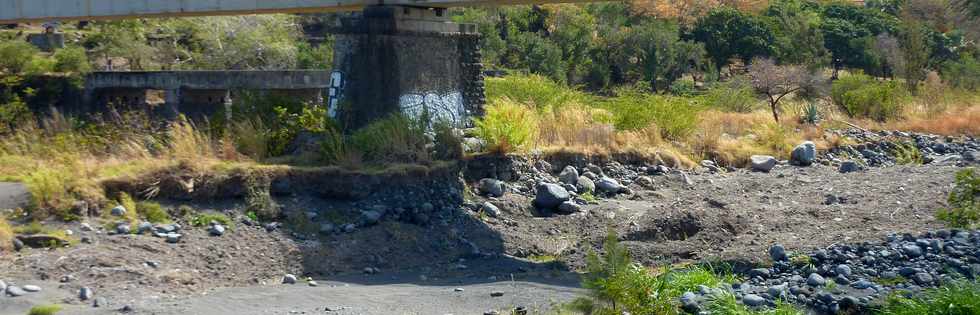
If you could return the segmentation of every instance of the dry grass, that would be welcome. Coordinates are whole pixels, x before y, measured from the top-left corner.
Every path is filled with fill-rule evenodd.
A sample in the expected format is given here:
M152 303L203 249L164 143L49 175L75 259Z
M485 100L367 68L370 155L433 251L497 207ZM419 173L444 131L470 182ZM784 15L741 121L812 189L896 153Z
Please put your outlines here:
M5 250L9 251L12 246L12 242L14 235L13 231L10 225L7 220L4 216L0 216L0 250Z
M962 135L980 136L980 106L972 106L970 107L957 107L932 116L924 116L914 117L899 121L892 122L884 124L875 124L870 127L878 129L903 130L951 136Z

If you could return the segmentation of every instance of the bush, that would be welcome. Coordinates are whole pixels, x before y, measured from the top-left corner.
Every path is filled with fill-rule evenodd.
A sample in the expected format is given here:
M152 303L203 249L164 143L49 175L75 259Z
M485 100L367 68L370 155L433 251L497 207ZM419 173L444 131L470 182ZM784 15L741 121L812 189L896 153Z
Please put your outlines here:
M57 313L61 311L62 307L58 305L41 305L32 307L29 311L27 315L52 315Z
M484 117L476 120L477 136L486 141L490 151L502 153L511 152L523 149L535 141L538 130L537 118L532 110L506 97L492 99L486 107L486 113Z
M525 104L538 111L557 110L567 104L575 103L582 104L588 103L589 98L585 93L569 88L547 78L536 75L511 75L503 78L487 78L485 82L487 99L491 101L506 98L516 103Z
M970 90L975 90L980 89L980 62L972 56L968 54L964 54L958 60L945 63L942 69L942 75L946 82L955 87Z
M54 61L53 69L57 72L70 73L86 73L92 70L91 64L90 64L84 48L78 47L70 47L68 48L60 49L53 55Z
M361 153L367 161L382 163L423 163L431 160L430 155L426 147L429 142L425 135L426 125L423 119L416 120L400 113L395 113L390 116L372 123L356 131L351 135L350 144Z
M137 203L136 210L140 216L144 217L148 221L152 223L165 223L169 222L170 218L168 213L163 209L159 203L145 201Z
M878 313L884 315L930 315L963 314L980 314L980 283L963 280L956 280L941 287L926 290L917 297L909 298L896 294L888 297Z
M748 113L754 111L759 103L753 88L747 81L735 79L727 82L714 84L711 86L702 98L702 102L706 105L713 108L717 108L723 111L743 113Z
M270 221L278 219L281 215L281 209L277 203L272 199L270 190L271 188L271 178L263 174L251 173L245 175L246 185L245 199L246 205L246 212L255 213L258 219Z
M904 104L908 96L903 88L896 81L879 82L864 74L856 74L843 77L833 83L832 88L832 99L848 116L858 118L867 118L882 122L897 118L902 114Z
M646 94L634 90L620 89L616 96L605 100L600 106L609 111L613 114L613 123L617 130L626 131L633 131L645 129L653 125L659 128L662 137L674 140L680 139L688 135L697 127L698 115L702 108L688 98Z
M15 74L20 74L28 71L32 66L39 50L27 42L13 40L11 41L4 41L0 42L0 73Z
M976 174L976 168L967 168L956 173L955 180L955 185L953 189L950 193L947 200L949 208L939 210L936 214L937 219L946 223L950 226L956 228L971 228L975 226L980 219L980 201L977 200L980 195L980 175Z
M894 154L896 158L896 163L903 165L920 165L924 163L924 160L922 156L921 152L914 144L910 143L902 143L898 144L894 150Z

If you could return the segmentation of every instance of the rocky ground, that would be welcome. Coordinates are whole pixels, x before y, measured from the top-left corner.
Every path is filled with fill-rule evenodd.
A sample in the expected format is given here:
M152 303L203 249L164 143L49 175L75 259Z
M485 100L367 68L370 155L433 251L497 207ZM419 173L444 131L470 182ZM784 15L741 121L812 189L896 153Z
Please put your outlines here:
M863 304L890 289L875 282L885 271L907 276L913 286L928 286L946 274L940 262L959 259L961 269L970 269L976 258L959 258L954 253L971 254L978 239L974 234L934 233L917 238L906 236L943 228L932 214L944 204L955 172L974 163L979 144L975 139L851 131L863 143L831 152L799 152L805 163L759 158L754 170L722 168L706 160L698 170L680 171L654 165L588 164L553 165L542 160L518 159L505 182L490 178L472 183L474 193L459 208L449 209L423 222L383 214L375 220L336 224L316 224L314 228L286 224L278 228L246 223L240 202L195 203L195 209L231 213L237 223L217 237L206 227L193 227L182 221L181 239L175 243L150 235L111 235L107 230L84 231L79 223L62 226L91 241L57 249L29 249L0 255L0 280L21 289L34 284L42 291L0 298L0 313L20 314L39 302L66 304L70 313L102 313L123 309L146 314L206 313L223 314L337 313L382 314L479 313L520 307L542 311L582 293L574 272L584 265L584 255L595 249L609 231L615 231L640 263L653 264L706 261L729 261L751 278L744 286L730 290L761 305L772 302L771 287L785 284L786 294L821 311L855 300ZM765 275L755 267L771 263L768 252L774 243L793 253L811 253L813 270L778 261ZM926 165L895 165L894 144L909 142L921 148ZM830 280L842 274L839 264L851 268L835 292L823 292L805 284L812 273ZM314 198L295 197L279 201L287 210L302 211L325 201ZM716 287L685 296L692 308ZM867 281L874 292L856 293L846 288ZM298 284L281 284L285 274L298 274ZM904 248L918 245L922 254L911 258ZM92 291L85 301L79 299L84 287Z

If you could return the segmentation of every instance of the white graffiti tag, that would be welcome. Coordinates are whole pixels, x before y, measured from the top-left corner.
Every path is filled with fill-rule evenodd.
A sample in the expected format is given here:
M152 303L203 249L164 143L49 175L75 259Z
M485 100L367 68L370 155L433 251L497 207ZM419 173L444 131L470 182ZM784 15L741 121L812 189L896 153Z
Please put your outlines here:
M428 118L430 123L442 121L447 122L455 127L459 127L463 126L466 115L466 111L463 99L462 94L458 92L453 92L442 95L430 92L422 94L404 94L399 99L399 106L402 112L411 117L417 119Z
M342 72L338 71L333 71L331 74L330 85L328 99L328 116L332 118L337 118L337 113L340 99L342 95L344 87L344 77Z

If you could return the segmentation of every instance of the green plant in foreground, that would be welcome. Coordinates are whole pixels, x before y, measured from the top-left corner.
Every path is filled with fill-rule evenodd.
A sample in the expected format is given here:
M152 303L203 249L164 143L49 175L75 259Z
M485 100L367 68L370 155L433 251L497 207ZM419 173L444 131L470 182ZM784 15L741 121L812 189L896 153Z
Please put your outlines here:
M506 153L520 150L533 143L537 134L538 128L536 116L531 109L506 98L491 100L486 109L486 115L475 122L478 136L486 141L490 152Z
M219 213L204 213L194 216L190 221L191 225L199 227L207 226L213 221L230 228L233 227L233 223L230 218L223 214Z
M52 304L53 305L40 305L32 307L27 314L30 315L52 315L58 313L63 309L60 305L56 305Z
M936 218L950 226L956 228L969 228L975 226L980 219L980 202L977 200L980 195L980 176L976 175L976 168L967 168L956 173L955 180L955 185L953 189L950 193L947 200L949 208L941 209L936 212Z
M777 300L776 307L772 309L756 310L751 310L745 305L739 302L737 298L731 292L723 291L716 295L705 305L705 309L711 314L720 315L803 315L804 313L789 303Z
M955 315L980 314L980 283L969 281L960 280L951 282L941 287L927 290L923 292L919 296L912 298L907 298L898 293L893 294L888 297L877 313L884 315Z

